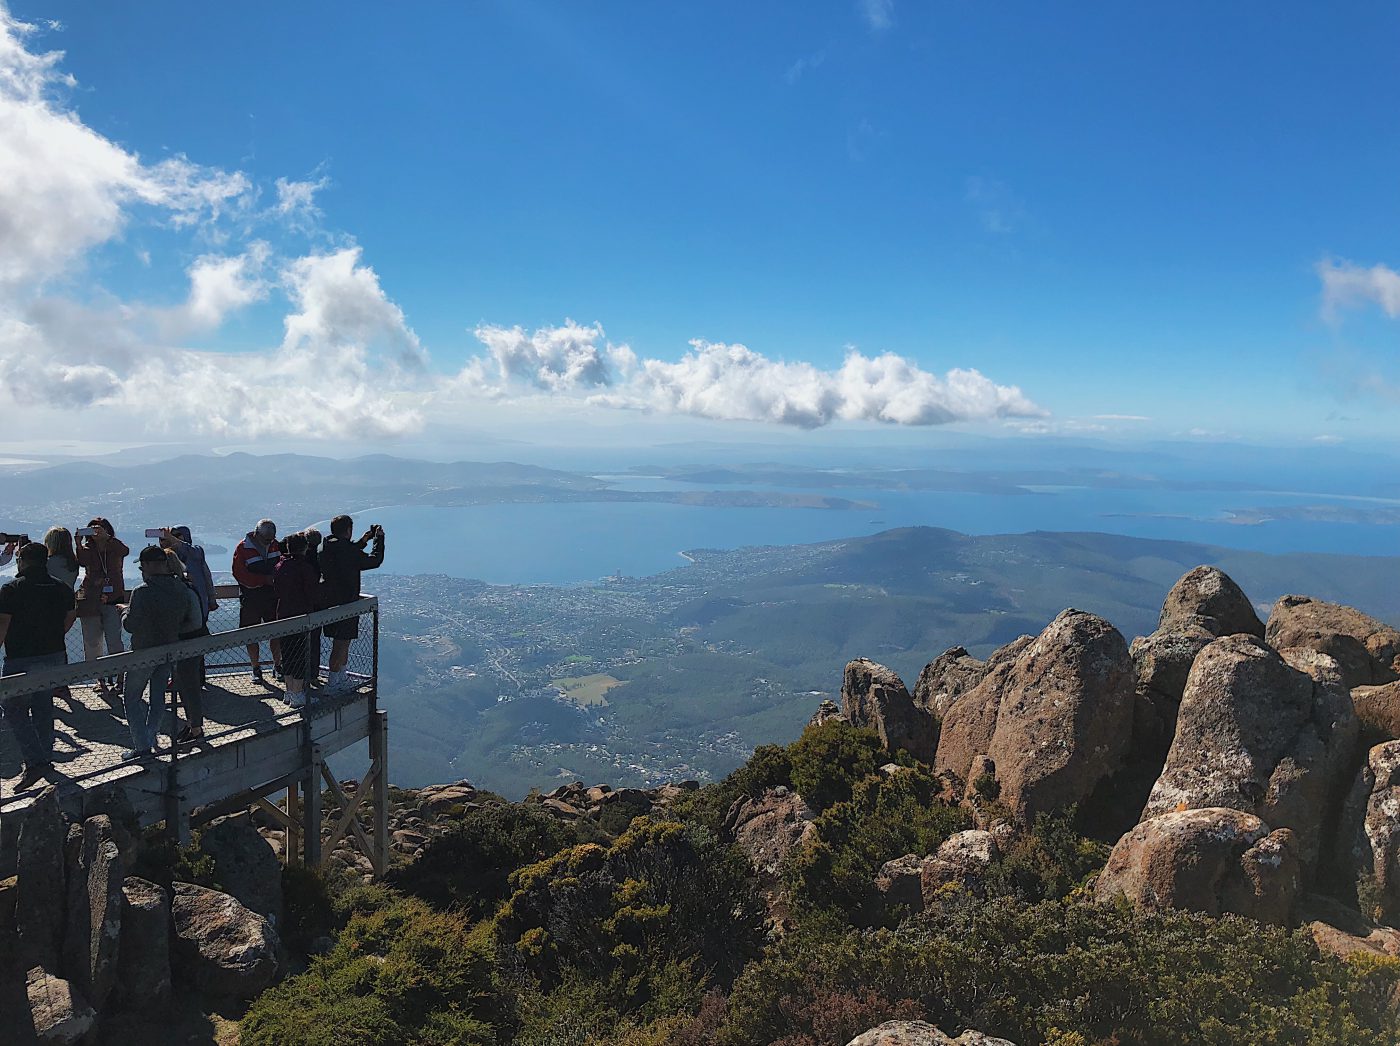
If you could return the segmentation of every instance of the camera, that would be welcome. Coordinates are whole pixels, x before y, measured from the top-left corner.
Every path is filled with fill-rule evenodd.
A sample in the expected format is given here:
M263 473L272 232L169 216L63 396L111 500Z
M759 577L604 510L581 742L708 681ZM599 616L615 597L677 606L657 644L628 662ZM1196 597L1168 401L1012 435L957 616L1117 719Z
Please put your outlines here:
M144 536L149 539L158 539L164 536L165 532L163 528L146 528L144 532Z
M91 527L82 527L77 529L75 536L79 538L90 538L96 535L97 531L97 528Z
M22 534L0 533L0 545L14 544L19 546L23 546L31 542L27 534Z

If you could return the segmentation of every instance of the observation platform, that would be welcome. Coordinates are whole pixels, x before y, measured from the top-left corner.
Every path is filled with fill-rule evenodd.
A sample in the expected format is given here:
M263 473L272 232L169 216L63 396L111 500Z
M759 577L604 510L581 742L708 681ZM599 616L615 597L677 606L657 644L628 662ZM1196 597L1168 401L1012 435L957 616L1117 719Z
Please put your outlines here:
M82 661L80 627L69 632L70 665L0 678L0 697L63 688L55 699L54 770L36 786L17 792L22 760L9 725L0 726L0 851L11 853L26 812L48 783L56 787L61 808L72 817L84 817L94 792L120 788L142 828L163 823L178 839L187 840L191 828L218 816L251 807L263 809L287 831L286 859L316 865L342 838L349 837L381 875L387 866L387 716L377 707L378 601L366 596L351 604L267 624L215 632L210 637ZM98 681L142 667L203 656L208 677L202 700L205 737L173 746L170 738L187 723L185 712L171 692L155 754L140 760L123 760L122 752L133 745L121 696L99 692ZM333 695L314 688L307 706L297 710L286 703L285 685L274 680L269 641L312 637L328 625L353 618L359 620L358 637L351 642L347 686ZM371 763L367 776L348 798L325 765L327 757L368 739ZM237 588L219 588L220 608L210 618L210 631L238 618ZM305 644L309 661L300 675L324 678L329 639ZM328 838L323 840L322 819L326 800L341 811ZM259 643L263 680L253 677L246 647ZM286 800L280 807L271 796L285 790Z

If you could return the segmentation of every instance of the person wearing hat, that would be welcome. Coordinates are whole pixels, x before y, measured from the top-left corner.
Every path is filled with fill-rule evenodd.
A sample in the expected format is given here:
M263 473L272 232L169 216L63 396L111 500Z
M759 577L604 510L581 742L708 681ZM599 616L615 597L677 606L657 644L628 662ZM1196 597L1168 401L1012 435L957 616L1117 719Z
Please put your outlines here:
M165 552L160 546L152 545L142 550L138 558L143 583L132 592L122 615L122 626L131 636L131 649L137 651L177 642L181 634L196 631L202 627L200 602L193 589L173 573ZM165 708L165 693L170 671L168 663L135 668L128 672L123 697L134 746L123 753L126 759L142 758L153 751Z

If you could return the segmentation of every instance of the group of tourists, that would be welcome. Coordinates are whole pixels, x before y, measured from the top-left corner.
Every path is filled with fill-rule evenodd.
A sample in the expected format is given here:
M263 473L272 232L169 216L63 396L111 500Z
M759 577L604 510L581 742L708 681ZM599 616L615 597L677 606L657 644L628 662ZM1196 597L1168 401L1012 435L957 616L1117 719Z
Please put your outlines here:
M17 561L16 578L0 587L0 639L5 677L67 664L66 635L80 621L85 661L123 652L126 632L133 652L211 635L208 618L219 605L204 549L194 542L189 526L174 526L146 533L156 540L137 555L141 584L127 592L123 571L130 551L107 518L95 517L74 535L64 527L51 527L40 542L9 541L0 550L0 566ZM312 527L279 540L275 523L263 518L236 547L231 566L240 597L239 627L248 627L347 604L359 598L361 572L381 566L384 555L384 530L374 525L355 540L351 516L333 518L328 538ZM202 698L207 679L203 656L176 661L173 674L165 661L97 679L96 690L105 700L121 699L133 742L122 758L141 759L155 752L169 688L184 705L187 723L171 737L174 744L197 741L204 737ZM326 626L331 645L327 681L320 683L321 628L269 642L273 677L285 686L285 701L294 708L305 707L313 687L330 696L353 687L346 670L351 643L359 633L357 616ZM52 771L55 698L71 699L67 686L5 697L1 707L26 764L17 788L29 788ZM259 643L247 646L254 679L264 683Z

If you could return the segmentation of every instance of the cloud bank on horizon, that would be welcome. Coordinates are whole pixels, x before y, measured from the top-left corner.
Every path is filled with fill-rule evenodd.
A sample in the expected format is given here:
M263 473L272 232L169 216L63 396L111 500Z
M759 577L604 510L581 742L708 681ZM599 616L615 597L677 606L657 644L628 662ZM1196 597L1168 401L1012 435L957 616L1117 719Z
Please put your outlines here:
M814 428L843 420L913 425L1043 416L1046 412L1014 386L997 384L974 369L955 369L940 377L895 354L869 356L851 348L839 370L769 358L746 347L696 340L678 361L639 357L629 346L609 344L600 325L565 324L528 333L517 327L482 326L474 330L482 351L454 376L434 371L428 352L353 240L299 252L276 245L319 219L315 196L327 181L277 179L272 203L247 174L199 164L181 154L152 164L86 125L66 99L76 81L61 68L63 53L38 49L39 28L19 22L0 3L0 396L14 408L107 409L154 431L182 430L223 437L393 436L418 430L427 411L448 414L472 401L563 396L596 407ZM137 226L178 234L187 263L188 292L179 304L155 305L117 297L91 278L92 259ZM243 310L275 300L287 303L280 336L236 353L187 348L187 338L215 333ZM888 4L872 4L872 22L888 15Z

